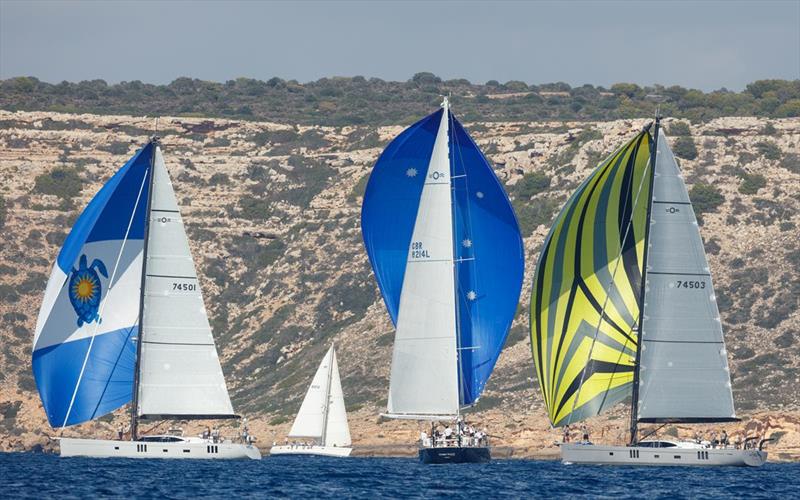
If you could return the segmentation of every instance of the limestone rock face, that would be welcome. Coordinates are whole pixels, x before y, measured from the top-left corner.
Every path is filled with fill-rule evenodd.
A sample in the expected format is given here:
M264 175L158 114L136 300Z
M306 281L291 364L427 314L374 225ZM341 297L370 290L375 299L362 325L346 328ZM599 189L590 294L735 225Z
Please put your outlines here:
M335 340L355 447L365 454L411 453L420 428L416 422L386 421L378 416L385 409L393 333L360 239L360 205L366 178L383 147L402 127L326 127L179 117L159 119L158 128L167 164L186 221L206 302L236 410L250 417L249 425L265 447L285 436L317 364L331 342ZM800 452L800 314L800 121L728 117L688 126L689 136L670 135L671 144L692 142L680 162L689 187L698 187L696 204L705 206L702 229L723 317L737 409L744 421L725 427L730 435L747 432L778 438L770 447L775 458L796 458ZM0 330L0 450L54 450L60 430L48 427L30 370L31 347L38 308L55 257L75 217L106 180L153 132L152 118L0 111ZM596 165L647 122L622 120L608 122L466 123L508 189L525 234L526 278L518 317L486 391L469 418L495 436L492 442L510 456L553 456L560 431L550 429L535 379L526 329L531 276L550 223L564 201ZM622 406L589 422L595 440L624 440L628 414ZM114 414L62 432L66 436L111 436L127 418L126 408ZM522 190L520 180L535 174L547 177L549 187L533 192ZM678 426L663 429L669 435L692 436L696 427ZM205 423L184 424L186 432L199 432ZM664 120L668 135L677 120ZM711 425L704 432L722 429Z

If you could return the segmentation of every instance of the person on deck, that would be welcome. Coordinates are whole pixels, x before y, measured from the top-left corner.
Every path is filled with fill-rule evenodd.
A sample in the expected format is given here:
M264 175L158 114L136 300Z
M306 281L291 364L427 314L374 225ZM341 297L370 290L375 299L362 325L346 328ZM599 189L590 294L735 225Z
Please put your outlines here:
M584 422L581 427L582 439L582 443L587 444L590 442L589 439L589 432L588 428Z
M562 442L565 443L569 443L570 441L570 428L568 424L563 428L563 435Z
M723 448L727 448L727 447L729 443L729 439L726 430L723 429L721 435L720 442L720 446Z
M448 445L450 440L451 440L453 431L449 425L447 425L444 431L444 435L445 445L446 447Z

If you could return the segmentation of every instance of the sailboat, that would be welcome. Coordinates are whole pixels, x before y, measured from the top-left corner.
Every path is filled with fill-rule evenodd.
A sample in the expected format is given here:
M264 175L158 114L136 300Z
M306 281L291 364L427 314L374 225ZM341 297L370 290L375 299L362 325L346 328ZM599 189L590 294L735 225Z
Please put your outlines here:
M457 428L448 440L422 437L418 456L423 463L460 462L483 462L491 459L486 440L463 435L462 411L477 403L501 351L516 311L523 276L524 252L517 220L506 194L483 154L452 113L446 97L440 109L405 130L386 147L371 173L365 193L362 210L362 230L365 247L395 331L386 417L391 418L451 423Z
M116 439L59 438L61 456L148 458L260 458L259 450L248 441L234 442L216 436L184 437L179 433L140 435L139 424L147 421L239 418L233 411L207 315L181 215L157 138L153 138L108 180L83 211L69 233L53 267L38 318L31 361L37 386L50 426L60 429L98 419L131 402L130 440L121 428Z
M647 439L659 429L640 437L639 424L736 422L726 348L711 275L693 208L679 168L657 119L602 162L570 197L552 227L539 256L533 282L530 309L532 353L544 402L552 425L559 427L574 425L630 398L630 440L627 446L607 446L581 442L560 444L562 459L564 463L701 466L720 465L763 465L768 454L750 441L744 450L726 446L714 447L709 442Z
M333 344L331 345L315 374L288 435L287 444L282 446L274 445L270 450L270 455L313 455L333 457L348 457L352 451L351 440L336 354ZM288 443L288 438L302 440ZM308 439L312 442L302 441Z

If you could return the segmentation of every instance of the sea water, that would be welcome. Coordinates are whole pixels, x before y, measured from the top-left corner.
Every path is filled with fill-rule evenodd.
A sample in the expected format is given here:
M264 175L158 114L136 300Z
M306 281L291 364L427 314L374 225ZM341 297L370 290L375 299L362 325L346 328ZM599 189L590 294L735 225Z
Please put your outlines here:
M800 463L784 464L769 463L760 468L723 468L566 466L554 461L496 460L488 464L421 465L416 459L394 458L358 458L338 459L311 457L265 457L262 461L164 460L62 458L50 454L0 453L0 498L172 498L217 499L280 497L325 498L355 497L362 498L404 498L443 497L479 499L501 497L524 498L572 498L576 497L625 498L800 498Z

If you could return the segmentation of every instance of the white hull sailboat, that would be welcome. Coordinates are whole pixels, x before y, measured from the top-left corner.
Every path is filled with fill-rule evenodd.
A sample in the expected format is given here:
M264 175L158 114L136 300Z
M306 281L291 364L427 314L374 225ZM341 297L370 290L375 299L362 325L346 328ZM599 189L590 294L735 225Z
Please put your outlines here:
M501 352L517 307L523 277L524 255L518 223L507 196L486 158L452 113L446 98L439 110L406 129L386 147L370 175L362 206L362 230L364 243L395 331L386 417L455 424L455 436L449 427L444 431L447 436L421 437L419 455L422 463L488 462L491 456L486 441L463 431L473 427L464 425L461 411L476 404Z
M157 139L153 139L126 163L93 198L74 225L61 250L47 286L37 324L32 360L34 376L51 427L61 429L99 418L131 402L130 440L115 440L60 438L61 456L152 458L260 458L260 454L244 431L236 444L219 436L189 437L178 435L139 436L139 421L235 419L208 319L179 207Z
M270 455L312 455L332 457L348 457L352 452L349 428L335 349L331 346L322 361L310 385L287 438L287 444L282 446L274 445L270 450ZM290 445L288 438L293 440Z
M765 451L754 449L743 450L731 448L714 448L689 442L655 441L640 441L634 446L615 446L573 443L560 445L562 461L567 464L622 465L679 466L762 466L768 456Z
M540 255L534 278L531 306L531 339L533 356L544 401L554 427L571 425L596 415L630 396L631 400L630 440L627 446L607 446L586 442L560 445L563 462L573 464L736 466L761 466L767 459L762 440L756 448L754 438L747 438L742 449L723 443L639 440L639 424L666 425L736 421L725 344L711 276L695 214L682 177L658 119L600 164L569 200L554 223Z
M134 458L189 459L253 459L257 460L261 458L258 448L252 445L245 445L227 440L219 442L198 437L183 437L172 435L163 436L145 436L136 441L126 440L110 440L67 438L58 438L61 457Z

